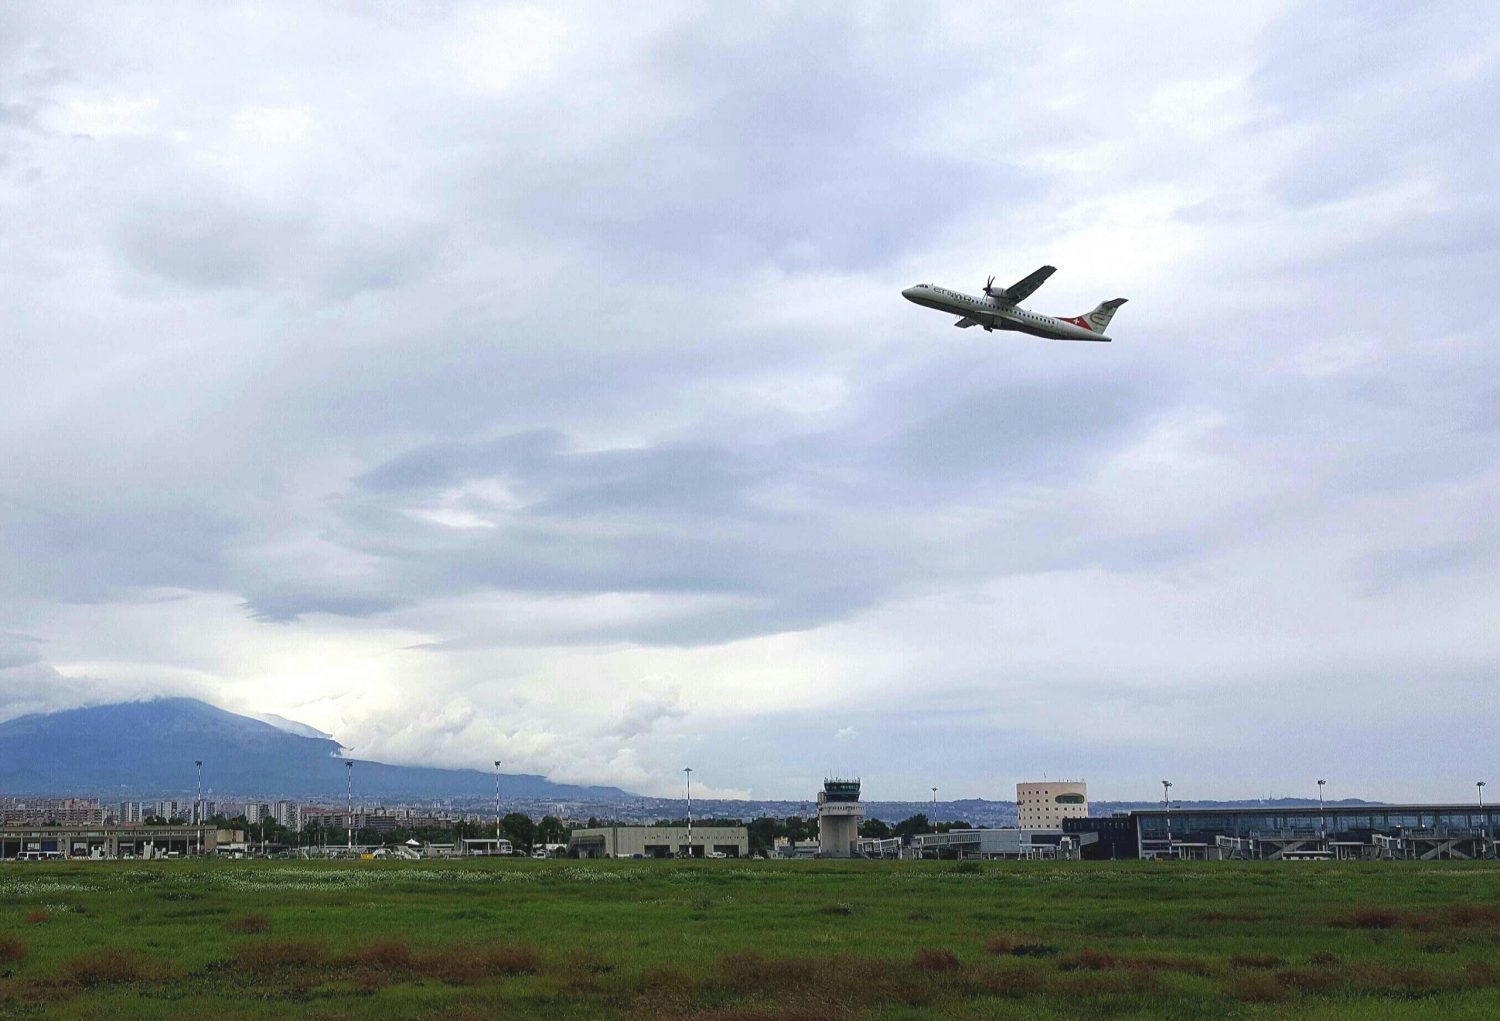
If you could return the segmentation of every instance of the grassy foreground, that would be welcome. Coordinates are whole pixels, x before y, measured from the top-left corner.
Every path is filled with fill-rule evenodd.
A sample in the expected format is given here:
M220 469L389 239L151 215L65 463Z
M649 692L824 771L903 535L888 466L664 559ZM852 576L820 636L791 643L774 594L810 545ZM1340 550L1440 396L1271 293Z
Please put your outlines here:
M445 863L175 862L0 865L0 1018L445 1018L815 1018L1340 1017L1500 1018L1500 867L1492 863L1231 863L549 862L481 861Z

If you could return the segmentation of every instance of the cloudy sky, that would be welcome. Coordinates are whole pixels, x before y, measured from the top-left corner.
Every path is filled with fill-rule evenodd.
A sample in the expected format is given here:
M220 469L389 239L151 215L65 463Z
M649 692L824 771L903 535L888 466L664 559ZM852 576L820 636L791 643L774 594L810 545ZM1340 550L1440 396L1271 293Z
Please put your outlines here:
M1458 799L1500 768L1500 335L1500 32L1491 2L1445 4L859 5L589 5L21 4L0 13L0 715L171 693L287 716L333 732L361 758L510 768L670 795L687 764L711 793L805 798L828 771L862 774L869 798L1011 796L1019 778L1085 776L1095 798L1150 798L1165 775L1182 797L1312 795ZM922 280L974 293L991 272L1008 282L1046 262L1061 270L1028 304L1066 316L1125 295L1110 345L1075 345L969 330L899 297Z

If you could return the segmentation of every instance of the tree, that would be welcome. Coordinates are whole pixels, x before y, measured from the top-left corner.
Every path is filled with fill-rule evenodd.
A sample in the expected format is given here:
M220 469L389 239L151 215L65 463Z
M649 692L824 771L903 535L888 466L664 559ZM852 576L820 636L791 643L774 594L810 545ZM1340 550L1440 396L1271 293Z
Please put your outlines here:
M784 827L775 818L763 817L752 820L747 827L749 849L752 854L767 853L773 848L776 837L784 834Z
M861 838L885 839L891 837L892 833L891 828L887 823L879 819L867 819L860 825L858 833Z
M509 839L515 848L524 848L529 854L536 842L536 825L530 817L521 813L509 813L504 816L502 822L502 832L505 838Z
M567 842L569 831L559 818L547 814L538 825L538 840L542 843L549 843L558 844Z
M807 820L797 816L789 816L784 821L784 836L793 841L804 841L814 839L819 835L816 820Z
M908 842L914 834L931 832L932 828L928 819L924 813L919 813L901 821L893 828L892 835L897 836Z

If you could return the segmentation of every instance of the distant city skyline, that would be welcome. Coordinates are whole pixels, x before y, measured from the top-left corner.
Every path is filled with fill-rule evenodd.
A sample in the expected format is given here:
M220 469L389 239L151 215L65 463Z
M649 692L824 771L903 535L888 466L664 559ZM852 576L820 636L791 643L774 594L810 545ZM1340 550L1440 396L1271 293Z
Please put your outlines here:
M131 5L11 5L0 16L0 366L0 717L169 694L302 722L373 761L523 773L671 796L691 764L694 797L812 794L832 762L890 798L992 796L1041 775L1083 777L1101 800L1149 799L1167 776L1184 799L1360 793L1392 801L1457 801L1500 770L1500 347L1499 24L1475 3L1119 7L1091 4L753 8L447 5L403 9L284 5ZM900 293L921 280L974 290L1045 264L1059 267L1027 307L1069 317L1124 295L1106 345L955 329Z

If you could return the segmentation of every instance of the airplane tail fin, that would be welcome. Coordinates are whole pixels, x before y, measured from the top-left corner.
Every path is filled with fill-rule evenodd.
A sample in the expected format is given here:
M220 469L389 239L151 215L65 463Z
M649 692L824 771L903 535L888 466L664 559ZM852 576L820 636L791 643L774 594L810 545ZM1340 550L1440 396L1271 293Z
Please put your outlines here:
M1094 332L1103 334L1119 307L1126 303L1127 299L1117 298L1100 303L1095 309L1080 318L1084 320L1082 324Z

